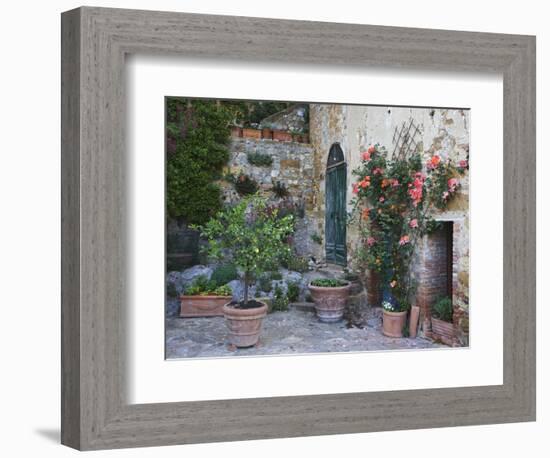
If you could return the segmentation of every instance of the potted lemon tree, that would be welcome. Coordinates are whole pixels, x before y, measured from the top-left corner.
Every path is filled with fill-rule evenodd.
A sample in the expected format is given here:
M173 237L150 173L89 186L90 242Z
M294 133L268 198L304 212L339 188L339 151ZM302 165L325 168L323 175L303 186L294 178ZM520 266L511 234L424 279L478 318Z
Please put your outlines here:
M249 285L261 274L270 268L281 259L290 255L290 247L287 243L288 237L294 232L293 215L281 217L276 209L268 207L266 199L256 194L245 198L235 205L220 212L200 228L201 234L208 242L205 249L210 258L231 260L239 270L243 288L242 299L226 303L223 307L223 311L229 331L230 344L235 347L249 347L257 344L263 320L269 307L263 302L249 297Z

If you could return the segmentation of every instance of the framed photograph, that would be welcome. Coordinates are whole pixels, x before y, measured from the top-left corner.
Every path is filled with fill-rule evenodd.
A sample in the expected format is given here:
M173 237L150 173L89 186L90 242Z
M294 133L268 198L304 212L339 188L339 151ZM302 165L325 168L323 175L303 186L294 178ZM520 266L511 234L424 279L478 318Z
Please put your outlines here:
M133 447L527 421L535 420L535 37L525 36L83 7L62 14L62 443L81 450Z

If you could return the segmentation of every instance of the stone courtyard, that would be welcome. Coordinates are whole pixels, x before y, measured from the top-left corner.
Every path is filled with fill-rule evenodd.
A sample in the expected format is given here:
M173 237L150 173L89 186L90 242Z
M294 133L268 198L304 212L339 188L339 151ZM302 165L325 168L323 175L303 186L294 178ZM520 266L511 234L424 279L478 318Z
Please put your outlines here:
M202 358L246 356L281 355L344 352L422 349L440 348L444 346L422 337L410 338L386 338L381 332L381 317L382 313L380 308L366 309L363 328L349 327L345 320L337 323L323 323L318 320L311 305L303 304L292 304L289 311L269 313L264 319L259 346L234 350L227 346L227 328L223 317L184 318L172 317L166 319L166 359L189 358Z

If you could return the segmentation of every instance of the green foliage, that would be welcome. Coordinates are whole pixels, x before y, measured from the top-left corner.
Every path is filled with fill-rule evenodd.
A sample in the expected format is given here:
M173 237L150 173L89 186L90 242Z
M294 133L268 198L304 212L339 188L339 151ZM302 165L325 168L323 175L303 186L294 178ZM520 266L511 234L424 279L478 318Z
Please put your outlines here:
M274 270L268 273L270 280L274 281L278 281L283 279L282 275L278 270Z
M252 153L248 153L247 155L247 159L249 163L256 166L260 166L267 167L271 166L273 162L273 158L270 155L256 152Z
M227 296L231 296L232 294L231 288L227 285L219 286L211 279L209 280L205 275L201 275L195 279L193 283L185 289L185 294L190 296L197 295L206 295Z
M234 185L237 192L242 196L250 195L254 194L258 191L259 187L257 181L245 174L241 173L235 180Z
M308 260L304 257L298 256L294 253L283 261L283 264L288 270L302 273L309 270Z
M315 279L311 281L311 285L313 286L322 287L340 287L347 286L349 283L346 281L338 279L332 279L318 278L320 279Z
M353 201L354 210L350 222L358 219L361 242L357 250L357 261L360 266L369 268L381 274L384 288L388 288L398 304L392 304L401 310L407 310L415 286L410 270L411 259L416 245L421 236L432 231L437 224L431 215L432 208L444 209L459 187L457 176L461 172L449 161L444 163L439 156L435 155L428 161L425 174L420 154L414 152L409 156L399 156L389 159L386 149L378 145L373 145L363 154L361 165L352 172L358 178L353 187L353 192L356 196Z
M238 278L238 272L236 267L232 264L224 264L226 265L221 265L215 268L211 276L211 280L218 286L224 285Z
M299 284L295 282L291 282L287 284L287 297L289 302L293 302L297 301L299 297L300 289Z
M221 209L221 190L214 182L220 177L222 168L227 162L229 158L228 144L230 137L229 125L234 115L232 111L212 100L188 100L168 97L166 104L167 117L166 130L167 160L166 166L167 180L167 210L170 217L183 219L191 224L202 224Z
M262 275L258 280L259 287L261 291L268 293L271 292L272 288L272 282L270 277L266 275Z
M274 293L272 311L287 311L289 308L289 301L288 297L284 293L283 289L278 285L275 289Z
M433 304L431 310L434 317L447 322L452 322L453 310L452 299L448 297L442 297L437 301Z
M213 259L231 259L237 268L243 272L244 292L244 302L248 303L248 287L253 278L258 277L268 268L290 253L290 248L286 241L293 232L293 219L291 215L281 218L277 218L277 212L268 212L266 199L257 195L254 195L243 199L234 206L226 208L200 228L202 236L208 240L206 251Z
M317 233L312 233L310 237L313 242L318 244L321 245L322 245L323 241L322 237Z
M277 197L282 198L287 197L289 193L289 192L285 184L280 182L281 181L277 181L272 187L271 190Z

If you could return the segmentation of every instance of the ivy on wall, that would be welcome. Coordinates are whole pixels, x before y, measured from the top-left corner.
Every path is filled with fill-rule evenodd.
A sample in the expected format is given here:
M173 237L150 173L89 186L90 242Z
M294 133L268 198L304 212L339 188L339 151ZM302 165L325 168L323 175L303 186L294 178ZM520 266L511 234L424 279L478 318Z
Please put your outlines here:
M167 97L166 101L167 193L167 210L170 218L181 219L190 224L203 224L221 209L221 190L215 182L220 177L222 169L229 159L228 145L230 137L229 125L234 117L234 111L230 105L220 103L214 100L193 100Z

